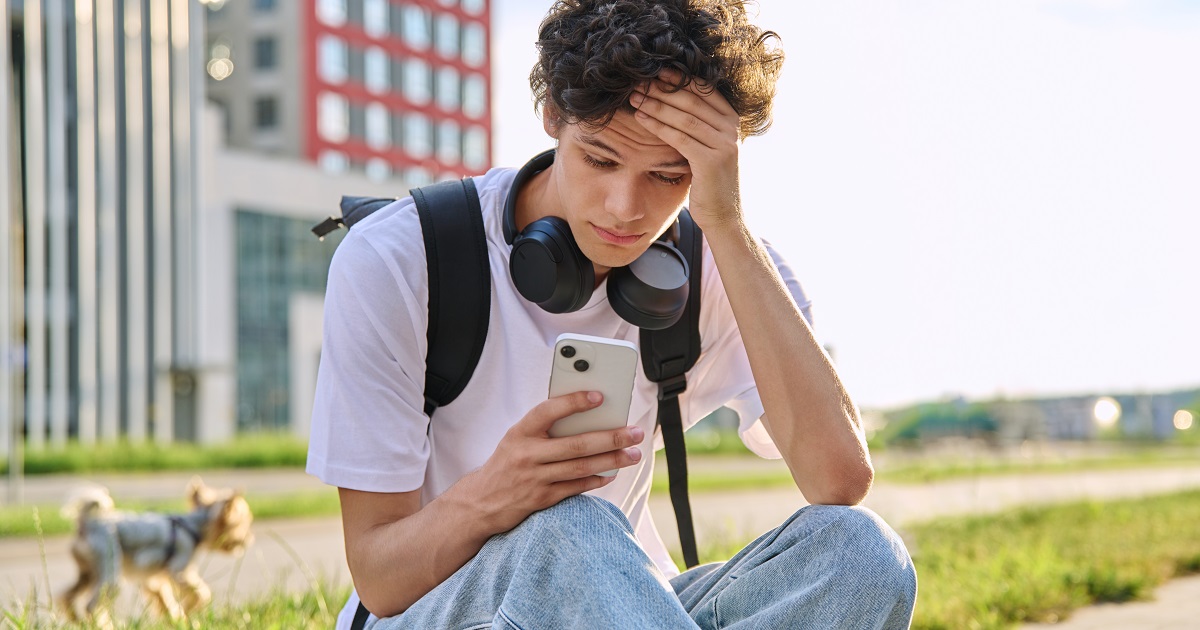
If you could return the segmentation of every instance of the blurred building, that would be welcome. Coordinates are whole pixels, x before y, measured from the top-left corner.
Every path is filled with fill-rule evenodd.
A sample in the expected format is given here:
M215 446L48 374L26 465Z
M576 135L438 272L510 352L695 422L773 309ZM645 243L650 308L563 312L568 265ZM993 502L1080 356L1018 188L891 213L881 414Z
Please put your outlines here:
M338 236L319 243L308 228L336 210L340 194L402 196L413 185L485 171L490 165L490 118L487 3L481 0L284 2L265 0L91 0L80 2L8 0L0 14L0 141L6 152L0 160L0 443L5 454L21 434L30 448L120 439L216 442L246 430L290 430L306 436L320 343L325 276Z
M224 110L227 143L232 147L309 160L332 172L360 171L379 181L395 174L412 185L485 172L490 165L490 119L489 8L487 0L317 0L299 3L279 0L211 0L204 49L209 98Z
M227 382L235 431L289 429L306 438L321 337L321 312L328 264L340 234L318 243L308 229L318 220L336 212L340 194L404 196L409 188L436 181L483 173L491 166L491 136L489 3L484 0L316 0L298 3L275 0L209 0L203 54L207 99L217 110L208 121L212 160L202 172L212 194L205 201L206 225L214 225L214 246L205 253L218 276L205 317L221 359L211 363L227 366L233 380Z
M970 404L964 400L925 403L884 412L887 423L883 431L886 440L913 443L934 441L945 438L980 438L999 444L1018 444L1028 441L1088 441L1097 439L1166 440L1176 438L1181 430L1193 430L1177 426L1176 415L1182 411L1192 412L1200 408L1200 389L1184 389L1164 392L1125 394L1096 394L1018 399L1002 399Z
M194 0L68 2L21 0L0 5L0 139L6 151L0 170L0 190L4 200L0 224L0 414L4 445L23 427L30 447L64 443L74 436L86 443L97 440L201 437L197 417L209 412L196 384L204 375L203 341L197 326L202 247L195 229L202 191L197 178L196 114L202 103L203 73L197 52L188 43L200 39L202 10Z

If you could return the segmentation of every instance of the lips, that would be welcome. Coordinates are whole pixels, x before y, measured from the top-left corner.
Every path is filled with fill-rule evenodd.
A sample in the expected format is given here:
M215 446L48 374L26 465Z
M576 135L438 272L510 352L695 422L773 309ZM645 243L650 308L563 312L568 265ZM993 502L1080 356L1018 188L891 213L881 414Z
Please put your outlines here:
M641 238L643 234L625 234L617 232L612 232L590 223L593 230L597 235L601 239L608 243L616 245L630 245L637 242Z

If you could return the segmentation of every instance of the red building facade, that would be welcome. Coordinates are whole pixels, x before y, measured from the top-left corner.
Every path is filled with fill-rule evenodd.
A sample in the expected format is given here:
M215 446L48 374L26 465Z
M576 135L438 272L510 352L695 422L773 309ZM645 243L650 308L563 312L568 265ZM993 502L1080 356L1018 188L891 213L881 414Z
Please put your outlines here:
M490 8L488 0L308 0L304 13L303 107L304 155L330 169L361 168L374 175L399 175L412 185L482 172L491 166L490 42Z

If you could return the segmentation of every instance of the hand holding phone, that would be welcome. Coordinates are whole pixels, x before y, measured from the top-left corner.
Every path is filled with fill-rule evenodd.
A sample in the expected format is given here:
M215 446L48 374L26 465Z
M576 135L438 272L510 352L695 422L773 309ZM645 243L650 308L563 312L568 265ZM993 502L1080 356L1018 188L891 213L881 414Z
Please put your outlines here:
M551 437L563 437L587 432L619 428L627 425L637 364L637 347L626 341L569 333L565 333L556 339L548 396L553 397L580 391L600 391L603 395L603 402L599 406L557 421L548 432ZM614 469L600 474L605 477L616 474Z

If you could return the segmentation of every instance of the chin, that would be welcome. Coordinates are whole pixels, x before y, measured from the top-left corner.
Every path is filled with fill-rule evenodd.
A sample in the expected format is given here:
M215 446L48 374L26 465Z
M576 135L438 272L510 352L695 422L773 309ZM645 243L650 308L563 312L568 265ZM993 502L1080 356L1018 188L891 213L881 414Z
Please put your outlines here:
M647 249L639 244L633 248L619 248L606 244L595 244L581 245L582 250L586 257L596 265L609 268L624 267L631 263Z

